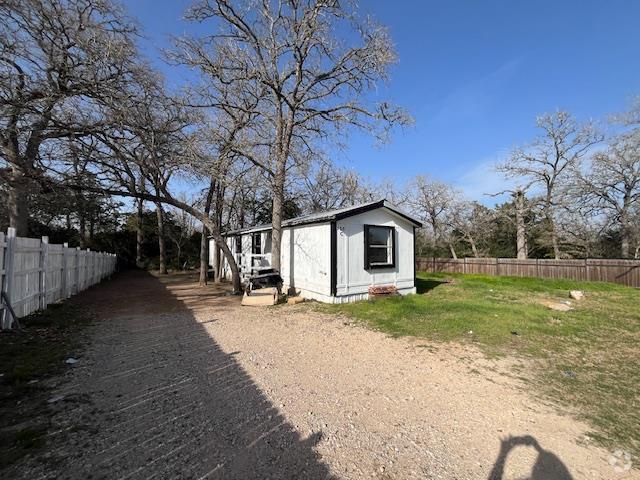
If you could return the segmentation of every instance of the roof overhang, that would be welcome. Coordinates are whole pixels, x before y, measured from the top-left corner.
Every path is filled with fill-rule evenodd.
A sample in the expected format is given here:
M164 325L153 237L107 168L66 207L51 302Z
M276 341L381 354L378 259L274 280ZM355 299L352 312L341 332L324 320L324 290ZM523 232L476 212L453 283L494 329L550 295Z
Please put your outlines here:
M397 207L386 200L386 199L355 206L328 212L306 215L283 221L282 224L283 228L306 225L326 223L339 220L382 208L386 209L417 227L422 227L422 222L410 215L404 212ZM231 230L224 233L223 236L230 236L268 231L272 229L271 223L247 228Z

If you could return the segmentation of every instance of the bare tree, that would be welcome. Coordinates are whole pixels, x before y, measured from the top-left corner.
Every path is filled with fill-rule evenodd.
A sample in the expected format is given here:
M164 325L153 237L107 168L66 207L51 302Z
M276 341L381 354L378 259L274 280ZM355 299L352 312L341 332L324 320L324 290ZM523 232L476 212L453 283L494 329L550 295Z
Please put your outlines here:
M408 199L408 203L412 209L431 229L431 245L434 250L437 246L438 242L442 240L447 244L454 258L457 257L447 230L448 223L446 218L455 201L456 197L461 196L450 185L425 176L419 175L407 185Z
M229 111L246 111L246 104L259 100L250 112L256 116L251 131L234 149L269 174L273 196L272 221L272 262L274 268L280 269L281 236L287 171L296 160L295 152L313 153L318 139L328 140L336 132L344 134L346 128L354 126L376 133L380 139L384 139L391 125L408 123L408 115L385 102L370 106L363 100L366 92L374 87L377 81L387 79L388 67L397 60L387 30L369 20L362 21L356 17L354 4L350 2L303 0L254 1L202 0L196 2L187 13L187 18L199 22L214 20L219 27L219 33L202 38L182 39L178 42L181 62L200 70L212 90L222 90L232 83L242 94L213 106Z
M492 211L477 202L463 201L459 201L453 203L447 216L447 222L450 228L462 238L471 248L473 256L477 258L481 256L481 252L478 244L489 235L493 223L494 215Z
M4 0L0 5L0 153L5 166L0 173L8 185L8 205L10 224L17 228L18 235L26 235L29 215L28 193L38 185L32 180L43 174L41 147L47 141L64 137L84 135L102 126L102 105L110 103L119 96L131 70L131 58L135 58L135 48L131 38L136 30L116 6L107 0Z
M576 170L578 193L581 197L583 206L606 215L610 224L618 225L620 233L620 251L623 258L631 257L631 247L632 239L637 233L639 226L633 222L633 211L640 202L640 136L638 131L628 135L622 135L614 139L606 151L597 153L594 157L589 168L584 171Z
M303 202L303 210L310 212L316 212L336 209L370 201L375 195L373 189L357 172L337 167L327 161L324 161L302 173L301 198Z
M577 166L594 145L602 141L602 136L596 132L592 124L579 125L571 114L565 111L557 111L556 113L543 115L537 119L537 126L544 132L531 145L514 150L509 161L498 166L498 170L504 173L509 178L519 179L525 184L524 189L537 188L541 190L540 202L546 225L546 229L555 259L561 258L560 236L556 224L556 216L560 208L566 204L565 183L572 169Z

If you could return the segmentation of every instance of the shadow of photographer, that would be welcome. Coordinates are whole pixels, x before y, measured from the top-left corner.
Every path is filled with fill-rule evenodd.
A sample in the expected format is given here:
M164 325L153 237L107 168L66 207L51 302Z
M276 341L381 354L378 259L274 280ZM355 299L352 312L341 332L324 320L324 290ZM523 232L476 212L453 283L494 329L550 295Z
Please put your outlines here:
M533 447L537 452L537 457L533 466L528 480L572 480L573 478L568 469L558 456L551 452L542 448L538 442L533 436L527 435L523 436L510 436L502 439L501 444L500 451L487 480L502 480L509 453L516 447L520 446Z

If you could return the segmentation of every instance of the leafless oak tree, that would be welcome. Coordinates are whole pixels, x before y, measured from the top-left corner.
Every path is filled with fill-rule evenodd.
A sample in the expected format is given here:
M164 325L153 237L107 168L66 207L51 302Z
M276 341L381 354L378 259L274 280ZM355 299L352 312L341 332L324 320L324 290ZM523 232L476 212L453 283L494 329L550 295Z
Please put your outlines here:
M630 250L632 239L640 233L640 225L634 222L634 211L640 203L640 131L635 131L629 134L618 136L613 140L606 151L597 153L592 160L590 167L584 171L576 170L578 193L582 201L582 205L605 215L611 224L618 226L620 231L620 250L622 258L627 258L631 256Z
M449 248L453 257L457 257L451 238L447 229L449 224L447 218L457 198L461 196L452 186L442 182L425 176L419 175L407 185L408 197L408 203L413 211L430 227L432 236L431 239L432 248L436 249L438 241L442 240Z
M468 243L472 251L473 256L477 258L481 256L481 252L478 244L489 235L494 217L493 212L479 203L462 200L453 202L446 220L449 226L455 233L459 234L464 242Z
M41 147L47 140L84 135L102 126L103 120L101 114L103 107L118 98L130 75L135 49L132 39L135 29L118 8L108 0L5 0L0 3L0 153L5 166L0 171L9 188L8 203L10 224L17 228L18 235L27 235L27 221L29 216L28 193L35 185L32 179L42 174Z
M337 139L353 126L374 132L379 138L385 139L391 125L408 123L409 119L405 112L383 101L372 106L363 99L379 80L386 80L389 66L397 60L386 29L368 19L362 20L357 17L355 5L351 2L304 0L198 0L188 12L187 18L199 22L214 20L219 28L218 32L201 38L183 38L178 43L178 55L182 62L200 70L210 89L221 90L232 84L242 92L236 98L228 98L214 106L228 111L246 111L246 105L258 100L250 111L256 117L251 130L234 149L269 174L273 195L273 210L272 265L279 270L284 199L287 171L296 158L295 152L314 152L317 140Z
M565 189L566 181L572 171L590 151L591 147L602 141L602 137L590 123L579 125L571 114L565 111L558 111L553 114L547 114L537 118L537 125L543 133L530 145L514 150L509 160L497 168L509 178L515 178L522 182L525 190L540 188L541 194L540 202L546 225L546 229L555 259L561 258L560 236L556 224L557 211L566 203Z

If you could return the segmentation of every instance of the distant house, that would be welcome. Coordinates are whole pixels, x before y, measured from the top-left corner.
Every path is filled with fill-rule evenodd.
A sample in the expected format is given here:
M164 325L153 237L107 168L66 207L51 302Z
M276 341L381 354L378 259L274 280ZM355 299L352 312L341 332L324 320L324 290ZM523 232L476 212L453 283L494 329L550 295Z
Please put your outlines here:
M361 205L297 217L283 222L281 257L281 274L286 289L292 288L303 297L329 303L344 303L368 298L370 286L395 286L400 294L415 293L415 228L423 226L420 222L383 199ZM240 269L243 279L271 266L271 224L226 232L225 237ZM226 278L230 278L230 270L225 260L224 273Z

